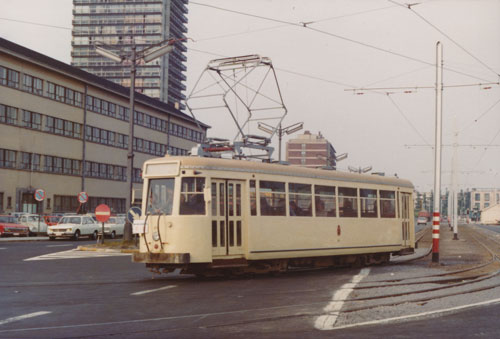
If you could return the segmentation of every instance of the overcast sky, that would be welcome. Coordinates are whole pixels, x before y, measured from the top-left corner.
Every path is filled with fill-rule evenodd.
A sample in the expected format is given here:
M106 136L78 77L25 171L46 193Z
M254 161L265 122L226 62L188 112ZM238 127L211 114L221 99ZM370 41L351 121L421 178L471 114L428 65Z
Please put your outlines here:
M436 41L443 43L445 86L474 85L461 87L445 87L443 99L443 144L451 145L454 141L454 120L458 134L458 180L460 188L483 187L500 187L500 86L479 84L500 82L500 0L427 0L408 8L386 0L335 1L331 0L256 0L252 1L218 0L198 0L189 4L188 36L195 40L188 43L187 84L189 94L198 78L210 60L218 57L257 54L270 58L274 65L288 114L283 122L285 126L301 121L305 122L305 129L315 133L319 131L333 144L338 153L349 153L348 159L338 163L339 169L346 170L348 166L360 167L373 166L373 170L410 179L421 192L433 189L434 150L428 146L434 144L435 92L432 88L435 82ZM0 0L0 36L70 64L72 0ZM214 127L208 135L234 137L234 126L227 123L229 115L212 113L196 116ZM443 147L443 188L450 185L452 147ZM384 88L376 91L350 91L346 90L361 87ZM39 23L58 27L39 26L11 20ZM305 28L299 23L309 23Z

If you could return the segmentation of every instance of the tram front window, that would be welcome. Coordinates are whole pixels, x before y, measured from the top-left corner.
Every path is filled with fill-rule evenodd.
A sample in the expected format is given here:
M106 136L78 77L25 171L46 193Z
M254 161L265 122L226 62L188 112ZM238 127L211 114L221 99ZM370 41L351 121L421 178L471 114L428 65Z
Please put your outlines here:
M167 179L151 179L149 182L149 186L147 206L147 210L148 214L157 215L171 215L172 211L174 192L174 178Z

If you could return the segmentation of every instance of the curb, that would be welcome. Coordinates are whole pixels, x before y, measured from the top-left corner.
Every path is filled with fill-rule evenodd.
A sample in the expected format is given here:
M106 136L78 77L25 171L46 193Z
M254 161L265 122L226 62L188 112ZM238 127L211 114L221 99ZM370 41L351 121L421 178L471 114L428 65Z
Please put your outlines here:
M12 237L8 238L0 238L0 242L20 242L39 241L48 241L49 239L49 237Z
M137 249L116 249L102 248L83 246L79 246L78 245L77 250L82 251L92 251L96 252L113 253L137 253L140 251Z
M391 258L390 262L388 263L393 264L405 263L407 262L420 259L425 257L430 254L431 250L432 252L432 247L428 247L430 248L425 249L424 253L420 254L415 253L410 255L404 256L400 256Z

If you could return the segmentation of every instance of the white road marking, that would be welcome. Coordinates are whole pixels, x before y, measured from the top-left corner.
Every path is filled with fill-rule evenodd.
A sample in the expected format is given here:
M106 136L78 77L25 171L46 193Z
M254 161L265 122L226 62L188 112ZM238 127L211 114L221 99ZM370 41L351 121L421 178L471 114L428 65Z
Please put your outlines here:
M148 290L132 293L130 294L133 295L141 295L150 293L167 289L169 289L177 287L176 285L170 285L168 286L163 287L156 289Z
M37 312L24 315L15 317L13 317L3 320L0 321L0 325L3 325L11 322L18 321L30 318L47 314L52 313L48 311L39 311L41 312Z
M48 245L45 247L66 247L75 246L72 244L65 244L61 245Z
M364 278L369 275L370 269L368 268L363 268L358 275L353 277L350 283L346 283L338 290L334 294L331 302L323 309L327 314L322 315L317 318L315 322L315 328L321 330L330 330L334 329L334 326L340 313L340 310L344 304L345 301L356 285Z
M87 251L81 251L76 249L72 249L67 251L52 253L30 258L23 260L25 261L48 260L67 259L90 258L99 257L122 256L130 256L130 253L112 252Z
M8 248L0 248L0 250L6 250Z
M341 329L350 328L359 326L374 325L388 323L403 320L416 318L423 317L435 314L446 313L462 310L475 307L488 305L491 304L500 303L500 298L496 299L486 301L470 304L449 308L415 314L408 315L383 319L365 322L359 323L340 326L333 328L334 330Z

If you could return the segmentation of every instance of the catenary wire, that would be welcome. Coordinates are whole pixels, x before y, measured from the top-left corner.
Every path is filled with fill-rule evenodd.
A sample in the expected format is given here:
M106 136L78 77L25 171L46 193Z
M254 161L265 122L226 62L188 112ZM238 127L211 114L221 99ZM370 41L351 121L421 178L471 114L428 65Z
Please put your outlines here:
M19 20L7 18L0 17L0 20L9 21L14 22L27 24L40 26L45 27L56 28L58 29L71 30L71 28L60 26L51 25L47 24L38 23L29 21Z
M486 68L500 78L500 74L494 70L489 66L477 57L470 52L442 30L423 16L417 12L409 5L404 5L396 2L396 1L388 0L392 3L399 5L399 6L407 8L414 14L445 37L459 48L478 62Z
M401 109L392 98L391 95L387 94L387 97L390 101L396 108L397 110L403 117L406 121L411 127L419 136L424 142L426 144L430 146L430 145L427 141L418 130L414 125L406 116Z
M254 14L229 9L207 4L191 1L190 0L190 4L193 4L206 7L241 15L280 23L287 24L291 26L299 27L308 29L315 32L333 37L369 48L410 60L432 66L435 66L435 63L429 62L416 58L386 49L360 41L349 38L325 31L308 26L308 23L299 23L272 18ZM490 80L481 78L480 77L463 72L446 67L443 67L445 70L462 75L480 80L482 81L491 82Z

